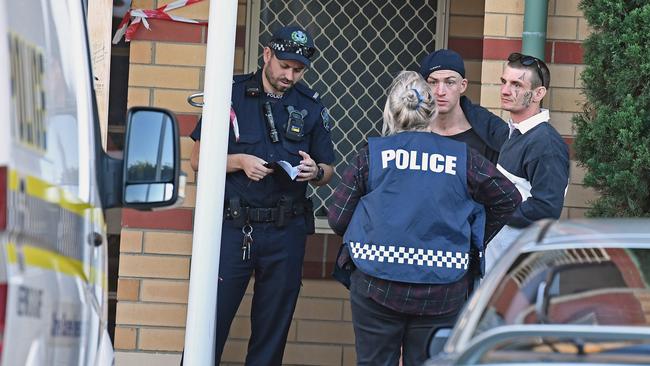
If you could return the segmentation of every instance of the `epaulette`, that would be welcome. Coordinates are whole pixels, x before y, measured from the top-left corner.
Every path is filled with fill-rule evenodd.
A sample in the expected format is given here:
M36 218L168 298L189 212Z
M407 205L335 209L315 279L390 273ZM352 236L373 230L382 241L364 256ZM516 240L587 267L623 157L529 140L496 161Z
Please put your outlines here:
M254 73L250 73L248 74L234 75L233 78L233 84L234 84L246 81L254 77L255 74Z
M317 103L321 103L319 93L309 88L303 84L301 83L297 83L293 86L297 91L311 99L315 102Z

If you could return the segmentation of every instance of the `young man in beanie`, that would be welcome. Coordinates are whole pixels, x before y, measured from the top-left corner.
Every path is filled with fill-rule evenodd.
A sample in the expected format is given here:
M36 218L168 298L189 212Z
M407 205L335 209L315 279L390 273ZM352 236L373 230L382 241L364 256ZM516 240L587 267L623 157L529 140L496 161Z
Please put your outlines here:
M516 53L512 53L502 74L500 95L502 108L510 113L510 120L506 123L481 107L477 113L484 118L469 121L473 128L490 147L500 151L497 168L516 185L523 199L522 203L508 221L508 226L504 227L488 245L486 251L486 272L490 269L517 236L520 230L538 220L546 218L556 219L560 217L569 180L570 161L568 147L560 135L549 123L550 116L548 110L540 107L550 82L550 72L545 63L536 57Z
M448 49L440 49L429 54L423 58L420 64L420 73L430 86L438 107L438 113L434 121L432 131L440 135L465 143L495 165L499 156L498 151L491 148L477 135L470 124L469 118L479 123L486 123L481 118L490 118L494 116L482 114L480 109L470 101L468 97L462 95L467 89L468 81L465 77L465 70L463 58L456 52ZM473 281L477 281L481 278L478 269L479 253L472 252L472 271L475 277ZM497 232L493 227L491 220L487 220L485 233L481 233L487 243ZM476 220L482 220L486 213L478 211Z
M435 97L439 112L434 123L433 132L465 143L476 150L493 163L497 164L498 150L494 150L487 146L479 136L473 130L468 120L470 118L479 118L469 98L461 95L467 90L468 81L465 77L465 71L464 62L461 56L453 50L445 49L440 49L424 57L420 64L420 73L430 86Z
M308 182L317 187L326 184L332 176L335 158L330 133L329 115L316 93L299 82L310 65L315 52L313 40L307 31L299 27L283 27L275 32L263 52L264 66L254 74L234 76L232 89L232 104L229 139L218 291L216 351L216 361L220 360L231 324L247 288L251 275L256 275L251 311L251 333L246 360L246 365L280 365L300 288L306 235L313 233L313 212L310 201L305 198ZM193 169L198 170L201 121L191 135L195 142L190 161ZM274 162L285 161L299 169L297 177L293 180ZM222 121L205 121L211 123L225 123Z

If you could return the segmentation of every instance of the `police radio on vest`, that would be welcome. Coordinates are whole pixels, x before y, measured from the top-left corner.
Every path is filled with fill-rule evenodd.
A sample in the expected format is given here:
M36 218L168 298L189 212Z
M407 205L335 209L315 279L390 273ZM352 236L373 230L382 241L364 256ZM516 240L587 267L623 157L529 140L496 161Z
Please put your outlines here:
M408 151L401 149L394 150L390 149L381 151L382 163L382 169L386 169L389 162L394 161L395 167L401 170L407 169L425 171L429 170L436 173L443 173L456 175L456 156L436 154L436 153L430 154L426 152L412 151Z

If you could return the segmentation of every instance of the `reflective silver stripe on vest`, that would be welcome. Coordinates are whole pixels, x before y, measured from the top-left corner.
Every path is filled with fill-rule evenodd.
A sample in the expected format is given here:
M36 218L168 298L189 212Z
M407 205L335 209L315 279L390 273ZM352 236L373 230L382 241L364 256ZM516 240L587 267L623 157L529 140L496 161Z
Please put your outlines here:
M370 244L362 244L359 242L349 242L352 256L356 259L390 263L405 264L433 267L442 267L468 270L469 257L468 253L456 252L428 249L416 248L397 246L390 246Z

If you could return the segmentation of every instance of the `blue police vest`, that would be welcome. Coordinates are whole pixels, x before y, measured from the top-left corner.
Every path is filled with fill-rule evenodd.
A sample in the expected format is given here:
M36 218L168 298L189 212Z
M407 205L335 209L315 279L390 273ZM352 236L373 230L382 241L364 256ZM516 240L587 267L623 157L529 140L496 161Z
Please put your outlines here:
M356 267L367 275L394 281L425 284L446 284L459 280L468 269L470 247L474 245L479 253L483 253L483 237L485 218L483 207L470 198L467 186L467 148L465 144L430 133L422 132L403 132L392 136L369 139L369 162L368 193L362 197L343 237Z

